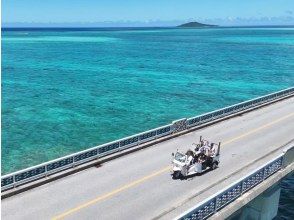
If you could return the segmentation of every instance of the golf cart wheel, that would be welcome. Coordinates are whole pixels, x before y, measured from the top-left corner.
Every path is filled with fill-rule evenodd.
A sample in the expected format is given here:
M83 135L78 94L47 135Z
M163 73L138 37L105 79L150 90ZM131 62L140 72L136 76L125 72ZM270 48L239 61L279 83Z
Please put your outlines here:
M216 169L218 167L218 163L217 162L213 162L212 166L212 170Z
M178 171L173 173L173 178L176 179L180 178L181 173Z

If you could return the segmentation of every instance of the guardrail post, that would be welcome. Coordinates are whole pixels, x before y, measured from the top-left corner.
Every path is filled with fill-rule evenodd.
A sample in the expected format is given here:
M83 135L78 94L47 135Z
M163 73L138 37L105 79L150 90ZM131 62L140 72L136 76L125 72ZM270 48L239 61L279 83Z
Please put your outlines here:
M118 150L120 153L121 149L122 151L120 141L118 141Z
M244 185L244 178L241 182L241 195L243 195Z
M170 126L171 135L174 131L174 125L173 124L171 125Z
M74 168L76 163L75 164L76 160L75 162L75 157L73 155L73 163L72 168Z
M45 165L45 176L46 178L48 174L47 171L47 165Z
M285 167L285 162L284 158L285 156L285 152L283 156L282 155L282 160L281 169L284 169Z
M217 211L217 198L219 197L216 196L215 200L214 213L218 212Z
M13 175L13 188L17 187L16 186L15 175Z
M263 172L263 182L265 178L265 172L266 168L265 170L266 167L264 167L263 170L262 174Z

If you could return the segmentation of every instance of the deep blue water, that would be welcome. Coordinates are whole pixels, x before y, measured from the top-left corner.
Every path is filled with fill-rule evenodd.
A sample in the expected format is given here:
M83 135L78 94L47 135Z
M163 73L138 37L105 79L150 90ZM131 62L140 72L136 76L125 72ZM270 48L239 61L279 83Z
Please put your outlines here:
M43 162L103 143L169 123L173 120L196 115L292 86L294 81L294 28L225 28L191 29L133 28L124 29L117 28L101 29L2 29L2 174L10 172ZM284 184L293 187L293 178Z
M293 220L294 218L294 175L292 175L281 182L281 190L279 206L278 213L275 219L276 220Z

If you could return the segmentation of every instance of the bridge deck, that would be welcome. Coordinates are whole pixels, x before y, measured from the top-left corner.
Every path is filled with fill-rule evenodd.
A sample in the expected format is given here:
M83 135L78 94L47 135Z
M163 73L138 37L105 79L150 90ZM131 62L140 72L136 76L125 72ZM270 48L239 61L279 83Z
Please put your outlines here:
M54 218L77 219L147 219L158 218L169 219L190 208L197 202L216 192L222 187L231 183L261 165L281 152L281 146L294 138L294 98L290 98L252 112L227 120L206 128L169 140L105 163L99 168L92 168L9 198L2 200L2 219L50 219ZM222 141L221 156L221 163L219 168L208 173L185 180L173 180L169 174L170 168L171 153L177 149L187 150L193 142L197 142L200 135L217 142ZM255 159L259 162L252 163ZM204 190L207 186L210 190Z

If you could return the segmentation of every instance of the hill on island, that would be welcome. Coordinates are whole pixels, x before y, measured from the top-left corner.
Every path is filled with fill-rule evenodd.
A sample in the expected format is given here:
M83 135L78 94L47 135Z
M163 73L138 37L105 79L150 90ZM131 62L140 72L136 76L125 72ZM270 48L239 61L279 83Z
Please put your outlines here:
M216 27L217 25L204 24L197 22L187 22L189 23L182 24L176 27L187 28L193 28L208 27Z

